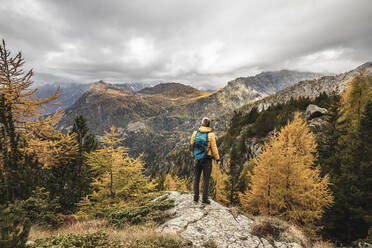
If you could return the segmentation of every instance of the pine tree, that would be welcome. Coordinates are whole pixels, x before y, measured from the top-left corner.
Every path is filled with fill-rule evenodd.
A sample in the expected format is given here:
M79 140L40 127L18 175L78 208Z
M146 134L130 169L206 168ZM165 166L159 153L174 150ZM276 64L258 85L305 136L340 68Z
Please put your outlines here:
M89 130L87 126L86 120L83 115L78 115L75 119L72 131L74 133L76 133L76 137L79 148L79 154L78 163L81 167L82 166L84 158L83 153L88 153L97 149L98 145L97 141L95 139L93 134L87 133L90 131Z
M11 110L10 104L6 102L4 94L0 95L0 96L0 176L0 183L2 187L2 192L0 200L0 204L9 201L13 201L17 199L25 199L31 192L32 188L38 179L39 171L39 166L33 155L28 155L21 152L25 142L15 129L15 124Z
M18 248L22 248L26 247L26 244L30 230L31 226L31 222L28 218L24 218L23 213L13 205L6 204L8 205L0 205L0 247L5 248L12 248L16 247Z
M241 172L239 176L239 182L238 180L239 188L239 192L242 193L247 192L245 191L250 190L251 179L254 167L255 167L255 164L252 158L251 160L249 160L245 163Z
M88 153L93 151L97 149L98 144L94 136L95 135L90 134L84 117L81 115L76 117L72 130L75 135L76 143L78 147L77 151L75 154L74 158L70 161L68 166L64 166L60 172L64 172L64 178L67 180L63 180L63 191L67 193L60 196L61 204L65 212L70 211L74 211L78 202L85 196L92 193L92 189L91 184L93 180L93 173L88 165L84 156L84 153Z
M371 155L372 151L371 142L372 133L371 125L372 113L371 109L372 93L372 76L366 76L364 77L357 77L352 80L348 88L342 97L342 102L341 115L337 123L337 130L339 135L335 153L330 156L329 160L334 162L332 171L330 171L332 180L334 183L333 189L335 193L335 203L333 207L327 211L323 219L325 226L323 233L324 237L348 243L355 240L366 237L371 226L372 206L371 207L372 168Z
M225 181L226 189L228 192L228 198L231 205L233 205L237 204L239 200L238 196L239 186L238 182L240 173L242 169L242 161L241 148L242 146L234 145L232 147L230 155L231 156L228 164L228 168L227 172L228 178L226 182Z
M329 207L333 203L333 198L328 186L329 186L328 177L320 178L320 168L313 165L316 160L316 144L313 136L306 124L297 113L293 121L276 133L270 141L265 145L265 149L255 162L257 165L253 171L251 189L240 197L243 208L247 210L265 215L269 215L278 216L299 225L305 226L310 233L317 220L321 218L325 207Z

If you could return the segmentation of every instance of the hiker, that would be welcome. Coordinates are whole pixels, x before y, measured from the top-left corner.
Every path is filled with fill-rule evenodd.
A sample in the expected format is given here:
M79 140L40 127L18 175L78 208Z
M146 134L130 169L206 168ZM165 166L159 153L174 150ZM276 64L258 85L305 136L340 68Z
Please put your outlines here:
M196 204L199 200L199 184L202 171L203 173L203 188L202 203L206 204L210 204L210 201L208 199L208 189L209 181L212 169L212 158L219 162L219 155L216 143L215 135L211 132L212 130L210 126L210 119L205 116L202 120L202 124L198 131L194 131L191 137L190 143L190 147L191 155L195 158L194 173L194 183L193 187L194 191L194 201Z

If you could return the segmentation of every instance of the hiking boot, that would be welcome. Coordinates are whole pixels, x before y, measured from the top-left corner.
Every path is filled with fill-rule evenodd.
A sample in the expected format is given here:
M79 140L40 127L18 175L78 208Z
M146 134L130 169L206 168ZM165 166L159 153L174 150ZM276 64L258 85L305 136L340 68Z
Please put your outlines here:
M193 201L194 203L198 203L199 199L199 197L195 197L195 195Z
M204 204L208 204L209 205L211 203L210 200L206 199L207 200L202 200L203 205Z

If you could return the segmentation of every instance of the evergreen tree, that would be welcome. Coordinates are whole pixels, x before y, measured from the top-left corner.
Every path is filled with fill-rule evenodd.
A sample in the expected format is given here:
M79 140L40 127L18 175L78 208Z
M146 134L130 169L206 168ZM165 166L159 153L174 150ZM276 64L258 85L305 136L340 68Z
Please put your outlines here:
M305 227L310 233L315 228L314 224L321 218L325 208L331 205L333 201L332 195L328 187L328 177L320 178L320 167L314 167L314 163L316 159L316 144L313 136L306 124L297 113L293 121L276 133L270 141L265 145L265 149L255 162L257 165L253 171L251 188L246 194L240 194L241 204L246 210L265 215L279 216L294 223Z
M248 190L250 190L251 179L254 167L255 167L255 163L253 159L252 159L248 161L247 161L243 167L243 168L239 176L239 182L238 180L239 188L239 192L244 193Z
M26 244L30 230L31 226L31 222L28 218L24 218L23 212L14 206L15 205L8 204L6 205L0 205L0 247L5 248L22 248L26 247Z
M77 150L74 156L67 166L59 166L58 171L54 171L60 176L62 172L64 180L61 182L62 189L65 194L59 196L62 208L65 212L74 212L76 209L76 204L85 196L91 193L92 189L91 184L93 180L93 173L88 165L84 156L84 153L88 153L97 149L98 144L93 135L89 133L85 118L81 114L75 118L75 120L72 131L75 136L75 144L77 144ZM58 178L57 181L61 181Z
M225 183L226 191L228 192L228 196L229 202L232 205L237 204L239 201L238 196L239 186L238 182L240 173L242 169L242 164L241 166L242 161L239 146L235 144L232 148L230 155L231 156L228 164L228 168L227 172L228 178L226 182Z
M0 177L0 183L2 188L1 193L0 204L9 201L13 201L17 199L26 199L31 192L33 186L35 186L39 172L38 164L33 155L29 155L22 153L21 149L25 143L15 129L15 125L10 105L5 99L4 93L0 97Z
M88 153L97 149L98 145L97 141L95 139L94 135L89 133L89 130L87 126L86 120L83 115L80 115L75 118L74 124L72 130L73 133L76 133L76 137L79 149L79 152L78 163L81 167L83 165L84 157L83 155L85 152Z
M352 80L349 87L343 95L342 100L341 116L338 120L337 126L337 130L339 134L336 153L330 156L330 160L334 162L331 172L332 180L334 183L333 189L335 193L335 203L333 207L327 211L323 219L325 226L323 233L324 237L343 242L348 243L357 239L366 237L371 226L372 207L371 202L372 174L372 150L371 143L372 131L371 127L372 113L371 107L372 95L372 76L357 77Z

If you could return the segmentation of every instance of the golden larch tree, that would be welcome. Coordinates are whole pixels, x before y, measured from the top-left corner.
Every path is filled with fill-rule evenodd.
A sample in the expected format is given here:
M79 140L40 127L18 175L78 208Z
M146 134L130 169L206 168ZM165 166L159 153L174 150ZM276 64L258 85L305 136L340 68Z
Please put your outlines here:
M177 175L172 176L171 173L167 173L164 180L164 189L168 191L186 191L187 189L187 181L184 179L179 178Z
M265 144L265 148L261 155L254 161L257 165L253 170L253 175L251 179L251 189L244 194L240 194L240 200L243 208L248 211L264 215L279 216L295 224L301 225L311 232L314 228L315 222L321 218L325 208L330 206L333 202L333 196L329 188L329 183L328 176L320 177L320 167L314 165L317 155L316 144L313 135L307 126L305 121L296 113L293 121L289 123L278 132L276 132L270 141Z
M0 44L0 94L3 94L6 100L6 104L11 106L13 117L17 123L17 127L22 128L26 125L29 120L35 117L40 116L45 109L47 104L59 104L55 101L61 94L60 88L57 89L54 94L47 98L41 98L34 96L37 89L32 89L30 88L33 83L31 79L33 75L32 69L25 72L23 69L25 62L20 51L14 56L12 56L9 50L7 50L4 39L2 40L2 44Z
M140 156L136 158L129 157L128 149L120 145L123 140L113 125L109 132L105 131L105 135L101 140L101 147L95 151L85 154L88 164L97 176L94 180L92 184L94 191L91 195L89 195L79 203L82 212L91 213L95 211L102 212L106 209L113 208L140 201L145 197L147 193L154 191L156 184L148 177L144 175L144 164Z
M32 69L27 71L23 69L25 62L20 51L14 57L6 47L4 39L0 45L0 95L4 95L5 103L10 109L15 124L16 132L27 142L27 146L23 150L28 153L37 155L38 160L44 167L48 167L53 164L57 163L59 159L65 156L70 157L77 152L77 144L74 140L75 138L73 134L63 134L56 128L57 124L64 114L64 112L59 110L54 114L47 117L42 116L48 104L60 104L54 101L61 95L61 91L59 87L49 98L42 98L34 96L37 89L31 89L33 83L32 79L33 73Z
M222 204L226 205L229 203L228 194L229 193L226 189L226 183L228 179L228 175L225 173L223 171L219 165L220 164L216 163L213 159L212 167L212 171L211 174L213 185L213 194L212 198L218 202Z

